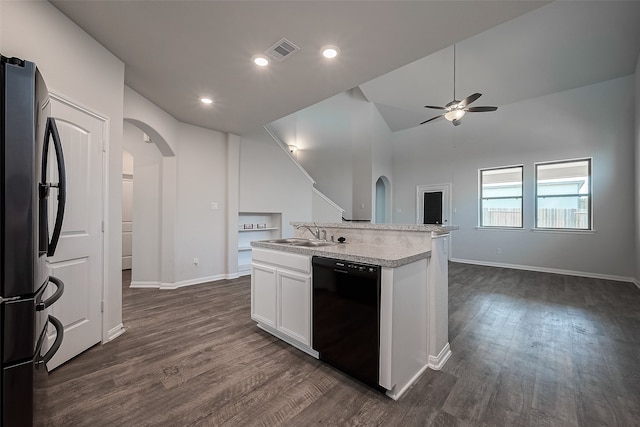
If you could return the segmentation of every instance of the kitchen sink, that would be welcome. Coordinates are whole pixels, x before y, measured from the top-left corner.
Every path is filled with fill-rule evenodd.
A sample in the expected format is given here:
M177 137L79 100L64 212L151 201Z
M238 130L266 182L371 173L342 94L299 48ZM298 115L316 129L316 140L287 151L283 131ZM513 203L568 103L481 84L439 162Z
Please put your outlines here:
M326 241L318 240L309 240L307 241L296 243L291 244L295 246L317 247L328 246L332 246L338 244L335 242Z
M269 243L288 244L292 244L304 242L308 241L310 239L294 238L284 238L282 239L278 239L270 240L266 241Z
M272 243L283 244L291 246L314 247L332 246L337 244L336 242L332 242L328 241L312 239L296 238L286 238L282 239L267 240L268 243Z

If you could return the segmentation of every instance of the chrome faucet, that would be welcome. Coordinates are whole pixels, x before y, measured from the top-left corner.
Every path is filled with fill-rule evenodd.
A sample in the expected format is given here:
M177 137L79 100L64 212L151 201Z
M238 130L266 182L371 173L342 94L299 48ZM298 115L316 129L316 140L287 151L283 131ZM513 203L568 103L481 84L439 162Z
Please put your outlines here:
M320 240L320 230L316 225L315 228L315 232L310 226L304 225L299 225L295 227L297 228L295 229L305 228L309 230L316 239ZM326 238L326 231L323 230L325 234L325 240Z

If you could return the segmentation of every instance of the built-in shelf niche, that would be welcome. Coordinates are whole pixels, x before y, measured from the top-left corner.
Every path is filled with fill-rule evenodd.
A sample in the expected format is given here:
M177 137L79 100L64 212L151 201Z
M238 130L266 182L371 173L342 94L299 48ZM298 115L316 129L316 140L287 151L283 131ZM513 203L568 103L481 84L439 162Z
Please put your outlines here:
M281 231L282 213L277 213L240 212L238 222L238 271L239 275L251 274L251 247L250 242L258 240L262 240L277 239L281 237Z

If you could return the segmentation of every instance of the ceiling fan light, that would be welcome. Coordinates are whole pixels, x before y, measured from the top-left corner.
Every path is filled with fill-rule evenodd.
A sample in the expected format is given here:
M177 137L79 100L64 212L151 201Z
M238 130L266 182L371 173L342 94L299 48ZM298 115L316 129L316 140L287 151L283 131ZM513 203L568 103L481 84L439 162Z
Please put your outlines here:
M464 110L455 109L446 113L444 116L448 121L460 120L465 114Z

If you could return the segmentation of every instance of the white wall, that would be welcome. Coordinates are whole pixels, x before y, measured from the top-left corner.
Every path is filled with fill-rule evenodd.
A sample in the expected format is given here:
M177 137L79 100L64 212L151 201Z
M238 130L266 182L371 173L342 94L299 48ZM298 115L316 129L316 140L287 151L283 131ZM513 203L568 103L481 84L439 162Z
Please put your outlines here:
M393 164L392 160L393 152L391 143L392 133L383 118L373 104L370 104L372 118L371 123L371 128L372 160L371 191L372 191L372 219L376 220L375 216L376 206L376 183L381 176L387 177L392 187L393 181ZM392 215L390 209L386 214L385 222L389 223L392 222ZM391 205L391 199L387 203Z
M124 92L124 118L126 122L131 123L149 135L156 146L162 154L161 177L161 205L160 250L161 254L160 271L160 286L173 287L176 281L175 270L175 258L176 250L175 245L177 201L177 161L176 157L178 150L178 121L151 102L130 88L125 85ZM134 271L135 279L131 286L154 286L156 282L155 275L143 269L137 275ZM135 248L143 253L151 249L143 241Z
M230 216L237 216L237 202L228 194L237 193L237 179L232 179L238 168L237 164L230 164L233 156L229 156L230 135L182 123L178 121L131 89L125 88L125 116L127 121L149 133L155 144L157 138L162 140L163 149L159 148L152 153L141 153L159 174L155 183L149 182L147 187L150 193L159 194L158 216L160 223L159 238L139 239L144 250L134 246L133 282L140 286L157 286L169 288L223 279L234 273L227 262L227 252L236 249L229 246L228 224ZM159 265L159 279L154 262L149 261L136 270L137 248L143 253L156 254L158 247L162 248ZM152 220L147 226L151 229L157 230ZM217 209L212 209L212 203L217 204ZM137 227L134 231L134 242L137 234ZM136 187L140 183L136 174ZM149 200L155 207L156 201Z
M298 147L297 160L316 181L315 187L345 210L344 217L350 219L353 215L353 172L352 168L353 160L353 155L351 129L351 114L353 103L349 94L345 93L334 96L328 100L294 113L294 128ZM283 127L275 127L278 136ZM282 141L288 142L285 138L281 136ZM274 125L280 125L278 120Z
M635 267L635 282L640 288L640 55L637 61L635 72Z
M143 132L131 123L125 122L124 127L124 148L133 156L133 174L134 178L133 199L133 239L132 244L133 254L132 275L131 279L132 283L143 283L160 285L161 281L161 233L162 219L161 200L162 156L155 144L143 142Z
M443 120L395 133L393 137L394 202L396 223L413 223L416 215L416 185L453 182L453 223L461 229L452 233L452 258L477 262L503 264L630 278L634 273L633 209L634 189L627 184L634 181L633 134L634 94L633 75L602 83L508 105L501 106L497 112L470 114L464 118L461 126L455 127ZM593 156L593 215L595 233L562 233L532 232L534 217L534 162L570 159ZM478 168L524 164L524 231L492 231L476 230L478 213ZM497 254L497 247L502 248L502 254Z
M176 244L176 283L185 283L207 279L214 280L224 278L226 274L226 202L227 171L226 134L186 124L180 123L178 127L179 145L177 160L177 187ZM217 203L217 209L212 209L211 203ZM194 265L193 258L199 258L198 264Z
M342 220L344 210L337 205L318 190L314 188L312 199L312 221L316 222L331 223L341 222Z
M293 229L288 223L292 221L310 221L312 216L312 194L313 184L307 177L291 160L288 155L262 127L240 137L240 147L239 212L269 212L282 213L282 237L293 237Z
M316 188L345 210L343 218L350 219L369 220L374 217L375 183L379 176L384 175L391 179L391 159L390 138L391 132L374 105L366 100L358 88L351 91L339 94L270 124L270 128L287 144L298 145L297 160L313 178L316 182Z
M108 171L106 220L105 227L105 313L103 325L103 341L120 333L122 318L121 289L121 197L123 90L124 80L124 64L63 15L48 2L19 1L15 2L0 1L0 50L4 56L16 56L36 62L42 73L50 90L109 119L107 162Z
M350 92L351 114L347 116L351 122L352 175L352 216L345 219L364 220L371 220L373 216L373 194L375 194L374 181L372 180L373 146L372 134L373 128L372 112L375 107L366 100L359 89Z

